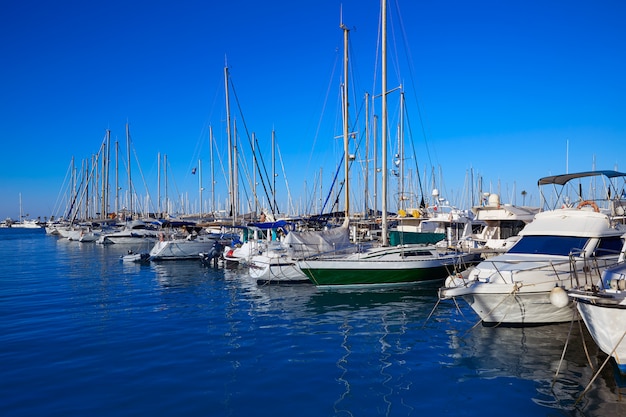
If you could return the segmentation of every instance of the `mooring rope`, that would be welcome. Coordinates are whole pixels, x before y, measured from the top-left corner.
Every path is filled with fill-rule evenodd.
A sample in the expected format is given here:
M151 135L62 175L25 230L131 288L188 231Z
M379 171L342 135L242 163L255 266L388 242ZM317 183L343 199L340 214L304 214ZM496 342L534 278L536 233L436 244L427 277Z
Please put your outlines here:
M613 355L618 346L619 346L626 335L626 330L624 332L610 353L600 367L576 401L575 404L578 404L587 392L604 367L606 365Z

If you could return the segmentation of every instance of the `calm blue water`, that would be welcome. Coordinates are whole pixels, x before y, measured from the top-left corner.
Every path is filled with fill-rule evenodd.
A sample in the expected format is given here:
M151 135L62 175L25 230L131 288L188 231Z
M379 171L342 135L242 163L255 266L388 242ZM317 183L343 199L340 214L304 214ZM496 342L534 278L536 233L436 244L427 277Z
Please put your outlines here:
M473 327L478 318L463 304L460 313L452 302L440 303L427 320L437 302L436 289L323 292L310 285L259 287L242 271L207 268L194 261L139 265L122 263L119 258L128 248L71 242L47 235L42 231L3 229L0 237L0 416L472 416L589 416L626 415L625 388L619 386L610 362L593 384L588 394L576 401L595 373L588 365L577 325L558 376L553 383L570 324L526 329ZM605 358L584 331L592 364L599 366Z

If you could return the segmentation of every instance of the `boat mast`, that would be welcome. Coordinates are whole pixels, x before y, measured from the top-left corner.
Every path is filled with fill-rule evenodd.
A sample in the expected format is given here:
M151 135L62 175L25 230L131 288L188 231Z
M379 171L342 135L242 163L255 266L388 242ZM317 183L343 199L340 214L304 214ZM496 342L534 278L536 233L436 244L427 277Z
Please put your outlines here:
M343 131L344 153L344 181L345 215L344 225L348 225L350 212L349 199L349 133L348 118L349 114L348 109L348 46L349 30L342 22L340 26L344 34L344 72L343 95Z
M257 172L255 165L255 158L253 157L252 160L252 172L253 174L252 185L253 203L254 201L253 213L255 217L258 216L259 205L257 193L257 180L256 176ZM256 150L256 144L257 142L256 137L256 133L252 131L252 144L251 142L252 153L254 157Z
M229 94L228 82L229 76L228 67L225 65L224 71L225 93L226 116L227 132L228 163L229 183L229 195L230 213L232 217L232 224L235 225L234 206L234 196L233 189L234 185L233 172L233 152L232 148L231 125L230 111Z
M157 208L159 215L159 217L161 217L163 212L162 210L161 197L161 159L160 152L158 152L157 155Z
M101 214L101 218L105 218L107 216L108 206L109 177L110 138L110 131L108 128L106 131L106 136L104 152L102 162L102 181Z
M236 120L233 123L233 138L232 142L233 146L232 152L233 162L233 203L232 207L233 217L233 225L237 224L236 223L236 219L238 215L239 202L238 175L238 162L239 164L238 151L237 140L238 134Z
M130 144L130 140L129 125L130 124L126 123L126 128L127 150L127 156L128 162L127 166L128 186L129 210L130 215L132 221L133 213L133 194L132 190L131 167L131 161Z
M364 219L368 219L368 213L369 181L369 136L370 132L369 127L369 93L366 93L365 96L365 136L366 140L365 149L365 162L364 195Z
M381 109L382 115L382 176L382 219L381 223L382 231L382 246L388 246L388 238L387 233L388 229L387 218L387 134L387 64L387 37L386 0L381 0L382 35L381 49L382 61L381 72L382 70L382 105Z
M276 179L277 173L276 175L275 159L276 155L275 154L275 131L273 128L271 135L271 146L272 158L271 162L272 166L272 183L271 187L272 191L272 203L274 208L278 207L277 206L276 201Z
M210 148L210 153L211 175L211 212L214 216L215 212L215 187L214 172L213 149L213 144L214 140L213 135L212 126L209 126Z
M200 215L200 220L203 216L203 199L202 172L201 159L199 159L198 162L199 185L199 197L200 203L199 201L200 207L199 205Z
M374 171L373 197L374 209L374 217L376 218L378 214L378 171L379 173L378 164L378 138L377 134L378 130L378 116L374 114L373 119L373 139Z
M89 200L89 196L91 176L89 174L90 166L89 159L83 159L83 163L82 165L84 169L83 178L83 182L85 186L81 196L80 202L82 203L84 197L85 197L84 204L81 206L82 210L82 220L87 220L88 218ZM92 163L92 170L96 165Z
M115 174L115 214L117 215L119 212L119 189L120 191L119 182L119 143L116 139L115 146L115 159L116 157L115 166L116 171Z
M168 214L170 211L169 201L168 188L167 164L167 154L164 154L163 159L163 167L165 195L165 209Z
M399 171L400 185L400 209L404 210L406 209L405 184L405 153L404 132L403 128L404 124L404 94L402 91L400 94L400 120L398 126L399 153L398 160Z

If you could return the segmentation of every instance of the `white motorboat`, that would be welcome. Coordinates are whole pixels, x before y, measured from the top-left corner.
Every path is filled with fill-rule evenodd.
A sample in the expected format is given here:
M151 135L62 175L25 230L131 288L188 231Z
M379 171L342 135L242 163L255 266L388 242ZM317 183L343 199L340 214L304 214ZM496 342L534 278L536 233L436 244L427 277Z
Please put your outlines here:
M85 243L88 242L96 242L100 237L103 232L100 228L100 230L89 229L87 230L82 232L79 237L77 241Z
M106 233L102 233L96 241L96 243L103 244L125 244L140 245L144 243L153 243L159 238L160 228L140 220L134 220L126 225L122 230Z
M539 207L520 206L508 204L501 204L499 195L492 193L485 196L486 203L472 207L472 211L479 226L477 231L464 239L460 241L460 247L465 250L478 251L485 257L505 252L518 240L520 231L529 223L533 220L536 214L540 211Z
M168 238L162 236L153 246L149 253L152 260L172 260L195 259L200 259L200 254L209 252L220 239L220 235L210 234L190 234L185 237L180 237Z
M40 228L42 227L38 221L33 219L23 219L22 221L14 222L13 222L9 219L3 223L4 225L3 227L17 228L36 229Z
M486 325L535 325L570 321L577 316L573 303L568 301L565 291L575 286L574 278L586 275L600 277L602 271L616 263L623 244L622 236L626 230L614 208L622 205L615 201L607 202L607 208L600 209L596 200L581 200L577 206L567 203L560 208L539 213L519 234L520 238L506 253L486 259L477 265L466 277L452 276L447 279L444 287L440 289L440 298L463 297ZM595 171L542 178L538 185L549 184L564 185L574 179L603 175L610 180L626 175L613 171ZM621 195L614 190L603 195Z
M595 282L579 282L575 289L568 291L569 297L574 300L578 310L590 334L600 349L609 356L613 357L621 373L626 375L626 263L624 258L626 247L623 248L618 264L608 268L603 272L601 280Z
M408 244L435 244L440 247L445 248L457 247L471 235L473 231L478 225L472 212L448 205L443 198L439 199L439 190L433 190L433 197L437 198L437 204L427 208L417 209L409 209L408 213L403 210L399 211L398 217L392 220L397 221L397 226L389 231L390 246Z
M247 226L241 227L242 231L241 236L231 242L231 244L225 247L223 253L222 257L227 266L248 266L253 256L263 253L267 247L268 243L277 232L279 228L286 227L287 222L281 220L278 222L263 222L249 223Z

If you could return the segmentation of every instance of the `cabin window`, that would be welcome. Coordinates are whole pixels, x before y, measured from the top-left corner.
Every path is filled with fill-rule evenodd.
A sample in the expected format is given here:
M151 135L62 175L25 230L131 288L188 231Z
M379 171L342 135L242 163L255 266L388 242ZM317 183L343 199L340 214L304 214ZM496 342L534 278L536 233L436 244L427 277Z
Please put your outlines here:
M432 256L432 253L429 251L403 251L402 254L403 257L415 257L419 256L421 257L428 256Z
M534 254L557 255L568 256L572 253L580 252L585 246L589 239L584 237L552 236L523 236L507 253Z
M614 237L609 237L601 238L599 243L595 251L595 255L597 256L618 255L622 249L623 245L622 237L616 236Z
M506 239L510 237L517 236L522 229L527 224L522 221L518 220L512 221L502 221L500 225L500 239Z

